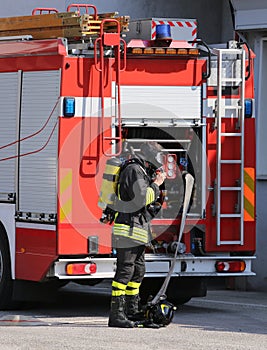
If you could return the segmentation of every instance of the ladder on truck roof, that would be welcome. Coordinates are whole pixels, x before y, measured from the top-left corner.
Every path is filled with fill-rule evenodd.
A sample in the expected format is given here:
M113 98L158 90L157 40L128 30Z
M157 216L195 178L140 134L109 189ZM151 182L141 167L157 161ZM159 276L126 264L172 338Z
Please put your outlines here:
M214 49L213 52L217 57L217 97L215 113L215 126L217 129L217 147L216 178L215 194L217 222L216 220L217 230L217 245L237 244L244 245L244 215L243 211L244 205L244 121L245 114L244 112L245 86L245 59L246 51L242 48L232 48L230 49ZM223 240L221 233L221 226L227 219L238 220L238 224L240 232L239 238L234 240ZM222 173L226 164L239 167L239 171L240 177L233 186L225 186L222 182ZM222 198L225 191L237 193L237 202L234 210L226 213L222 211ZM229 138L235 138L236 143L240 147L238 159L225 159L225 152ZM226 98L223 97L223 90L228 88L238 88L238 98L232 98L226 101ZM231 121L235 121L235 130L231 130L231 128L227 128L224 124ZM229 67L225 64L225 62L229 62Z
M56 8L35 8L30 16L24 16L0 18L0 37L12 37L24 35L31 35L33 39L37 40L59 38L67 38L69 42L85 41L89 41L93 38L98 37L101 33L101 27L103 20L110 19L115 19L120 25L120 33L129 31L128 30L130 16L119 16L118 12L106 13L99 14L96 7L94 5L84 4L72 4L67 7L67 12L60 13ZM117 27L115 21L104 21L104 31L112 33L117 32Z

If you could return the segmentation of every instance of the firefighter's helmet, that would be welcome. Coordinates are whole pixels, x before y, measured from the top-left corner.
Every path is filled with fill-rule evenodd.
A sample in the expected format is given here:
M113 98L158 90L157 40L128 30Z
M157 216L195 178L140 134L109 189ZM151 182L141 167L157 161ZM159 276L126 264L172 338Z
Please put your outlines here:
M164 326L170 324L174 316L174 312L176 308L173 304L168 301L167 301L165 297L161 297L159 301L153 305L150 305L147 310L147 318L153 322L153 323Z
M141 153L142 154L144 159L150 163L156 168L158 168L162 166L162 148L160 144L159 144L155 141L144 142L140 147Z

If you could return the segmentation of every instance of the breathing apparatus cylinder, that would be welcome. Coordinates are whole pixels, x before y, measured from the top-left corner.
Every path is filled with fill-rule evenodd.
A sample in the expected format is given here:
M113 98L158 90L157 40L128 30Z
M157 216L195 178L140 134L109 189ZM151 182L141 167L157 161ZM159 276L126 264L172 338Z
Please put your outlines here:
M105 210L108 206L112 206L114 203L116 196L117 187L118 183L120 170L121 168L122 162L119 158L113 157L109 158L106 162L105 169L103 174L101 187L100 189L100 193L98 201L98 206L103 210Z

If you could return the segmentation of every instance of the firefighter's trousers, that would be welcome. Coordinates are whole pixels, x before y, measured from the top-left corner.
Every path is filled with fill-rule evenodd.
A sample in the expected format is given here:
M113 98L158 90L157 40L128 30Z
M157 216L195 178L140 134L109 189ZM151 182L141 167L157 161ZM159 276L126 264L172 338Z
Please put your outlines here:
M113 282L112 283L112 296L129 295L134 295L139 294L139 288L145 274L145 245L136 246L127 248L117 248L117 267Z

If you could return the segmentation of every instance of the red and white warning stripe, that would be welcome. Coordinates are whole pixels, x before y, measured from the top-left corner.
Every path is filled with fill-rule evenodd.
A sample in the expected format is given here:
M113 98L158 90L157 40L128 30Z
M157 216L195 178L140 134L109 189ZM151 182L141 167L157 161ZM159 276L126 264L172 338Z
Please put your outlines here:
M174 27L185 28L193 30L191 31L192 39L190 40L195 41L197 38L197 21L193 20L192 21L182 20L171 20L173 21L167 20L152 20L152 24L151 39L155 39L156 37L156 25L164 24L168 24L172 27Z

